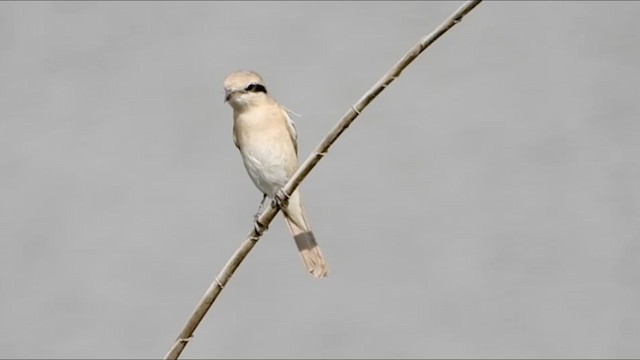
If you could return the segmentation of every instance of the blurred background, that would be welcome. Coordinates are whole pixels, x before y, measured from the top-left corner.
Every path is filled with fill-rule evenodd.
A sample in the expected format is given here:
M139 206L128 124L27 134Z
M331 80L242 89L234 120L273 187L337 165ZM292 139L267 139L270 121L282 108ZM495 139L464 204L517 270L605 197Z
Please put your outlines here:
M306 273L280 215L228 284L183 354L184 358L386 358L534 357L615 358L640 356L640 140L639 2L484 2L417 59L349 128L301 186L305 207L330 267L330 277L318 281ZM297 113L300 155L304 160L339 118L412 46L460 6L460 2L70 2L0 2L0 358L162 358L212 280L249 231L261 195L248 178L232 139L232 111L223 101L222 79L232 70L251 69L261 73L274 97Z

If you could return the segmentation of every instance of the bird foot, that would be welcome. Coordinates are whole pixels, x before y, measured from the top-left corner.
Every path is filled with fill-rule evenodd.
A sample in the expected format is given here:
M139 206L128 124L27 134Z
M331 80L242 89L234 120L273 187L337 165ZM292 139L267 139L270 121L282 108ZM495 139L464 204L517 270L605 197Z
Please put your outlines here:
M257 234L261 234L269 228L267 227L261 223L256 219L254 223L254 227L255 231Z
M285 192L284 190L280 189L276 194L273 199L271 203L271 207L274 208L278 208L283 209L287 207L290 196L290 195Z

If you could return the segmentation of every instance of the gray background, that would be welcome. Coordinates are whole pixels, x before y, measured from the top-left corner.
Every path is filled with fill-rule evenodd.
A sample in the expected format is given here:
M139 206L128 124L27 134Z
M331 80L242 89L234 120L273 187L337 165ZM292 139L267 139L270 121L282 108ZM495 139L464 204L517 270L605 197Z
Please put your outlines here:
M301 186L308 214L332 270L328 280L316 280L306 273L280 217L243 264L199 328L183 357L640 357L639 164L640 2L485 2L420 57L353 124ZM231 138L231 109L223 102L222 79L231 71L248 68L261 72L275 98L303 116L297 119L301 157L306 157L345 111L418 40L456 9L462 2L188 2L2 2L0 10L0 357L162 357L207 287L249 230L260 195L246 174Z

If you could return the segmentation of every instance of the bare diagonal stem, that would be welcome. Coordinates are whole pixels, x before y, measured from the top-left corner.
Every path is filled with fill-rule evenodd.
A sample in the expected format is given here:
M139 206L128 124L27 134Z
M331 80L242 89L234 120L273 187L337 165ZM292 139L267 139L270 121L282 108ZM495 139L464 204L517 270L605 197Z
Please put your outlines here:
M292 193L327 152L331 146L359 115L369 103L373 101L382 91L398 77L405 68L429 46L455 25L460 22L463 17L479 4L483 0L475 0L466 2L432 32L423 38L415 45L370 89L350 108L330 131L316 148L314 152L305 160L283 188L282 191L288 194ZM268 207L258 218L258 223L265 224L260 228L254 228L231 257L207 290L190 317L165 357L165 359L177 359L193 336L195 330L211 306L234 273L237 268L255 245L279 211L278 207Z

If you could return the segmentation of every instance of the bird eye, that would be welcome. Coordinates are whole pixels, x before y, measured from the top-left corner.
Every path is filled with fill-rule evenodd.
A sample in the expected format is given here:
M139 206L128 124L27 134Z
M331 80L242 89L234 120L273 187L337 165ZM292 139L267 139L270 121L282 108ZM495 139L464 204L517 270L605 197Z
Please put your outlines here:
M261 92L265 93L267 92L265 87L263 85L259 84L249 84L245 89L245 91L250 92Z

